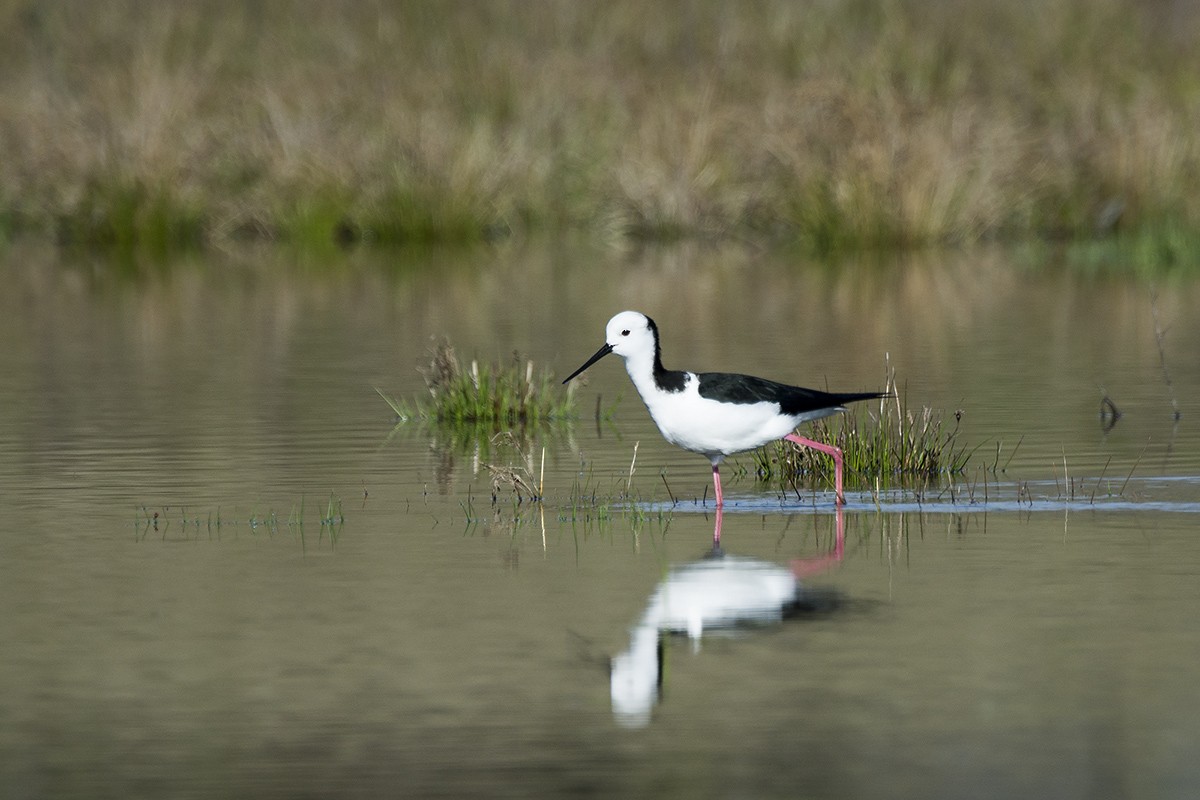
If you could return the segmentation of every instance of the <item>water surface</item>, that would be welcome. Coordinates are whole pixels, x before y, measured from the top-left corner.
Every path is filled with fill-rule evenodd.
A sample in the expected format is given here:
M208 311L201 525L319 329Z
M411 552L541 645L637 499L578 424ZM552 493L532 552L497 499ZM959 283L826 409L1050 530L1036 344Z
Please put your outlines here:
M128 269L20 246L4 253L0 325L0 603L0 682L0 781L8 797L411 796L589 796L1190 797L1200 783L1195 687L1200 671L1197 417L1200 285L1086 278L1054 265L1032 268L1013 252L977 251L831 265L757 251L687 247L641 252L540 245L448 253L354 253L328 261L262 249ZM388 439L393 420L373 386L402 397L418 395L431 336L447 335L465 357L506 358L515 349L565 375L598 347L608 316L630 306L657 318L668 367L739 370L830 389L875 389L895 367L909 407L963 411L961 441L978 449L967 475L925 492L851 493L843 559L808 582L839 601L834 610L734 634L666 640L663 694L646 725L632 730L613 717L607 668L668 568L702 558L713 533L707 462L661 442L616 360L589 369L578 423L505 444L457 444L443 432L409 425ZM730 465L724 550L778 565L829 553L836 530L826 487L794 495L738 477ZM539 465L544 446L547 502L540 508L492 497L487 463ZM1107 434L1097 415L1105 391L1125 414ZM610 499L628 484L639 504L591 507L581 495ZM598 394L612 420L591 419Z

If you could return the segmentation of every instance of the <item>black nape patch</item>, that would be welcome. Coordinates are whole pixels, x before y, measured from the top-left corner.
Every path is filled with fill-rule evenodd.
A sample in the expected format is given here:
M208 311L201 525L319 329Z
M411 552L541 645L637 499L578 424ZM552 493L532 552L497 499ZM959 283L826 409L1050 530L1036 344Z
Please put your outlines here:
M646 316L647 326L653 336L655 347L653 370L653 375L656 387L661 391L676 393L684 390L686 383L686 372L664 369L661 359L661 348L657 325L650 317Z

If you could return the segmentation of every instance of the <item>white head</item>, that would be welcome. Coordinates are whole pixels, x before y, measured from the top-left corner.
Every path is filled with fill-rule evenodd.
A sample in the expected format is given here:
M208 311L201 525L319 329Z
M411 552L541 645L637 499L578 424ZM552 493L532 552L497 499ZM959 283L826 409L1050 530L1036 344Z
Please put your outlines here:
M641 354L653 354L658 346L658 336L656 324L648 316L636 311L623 311L611 318L606 327L606 342L613 352L623 357L628 357Z
M648 316L636 311L623 311L611 318L606 327L606 343L580 367L562 382L565 384L601 358L610 353L615 353L624 358L639 358L654 359L658 352L658 336L656 324Z

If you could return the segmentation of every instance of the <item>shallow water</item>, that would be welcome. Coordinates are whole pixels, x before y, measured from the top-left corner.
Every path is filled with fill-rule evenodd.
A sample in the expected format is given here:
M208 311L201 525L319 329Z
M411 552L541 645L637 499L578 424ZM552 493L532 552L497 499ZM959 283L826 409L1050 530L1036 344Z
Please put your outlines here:
M1199 285L1085 278L1054 266L1033 270L1011 252L986 250L826 267L798 257L691 247L642 252L528 245L484 252L352 254L330 263L263 249L127 271L20 246L4 253L0 325L0 605L0 781L6 797L530 796L1191 797L1200 783L1195 685L1200 677L1200 523ZM740 370L831 389L877 388L892 365L911 408L962 409L962 441L977 450L968 475L925 491L851 492L842 558L805 583L831 606L776 625L665 640L663 693L645 724L633 728L613 714L608 669L669 567L702 559L714 533L707 462L661 442L615 358L589 369L579 423L530 435L521 446L453 444L440 432L407 425L390 438L392 419L373 386L402 397L418 394L430 336L446 334L464 355L490 360L518 350L566 375L597 348L608 315L627 306L649 311L661 325L667 366ZM827 489L788 495L741 477L728 467L724 551L778 565L829 554L836 530ZM544 445L546 502L541 508L491 498L486 462L539 464ZM1102 387L1125 414L1108 434L1097 418ZM612 497L630 483L638 505L592 506L580 496ZM612 421L592 420L597 394ZM1153 308L1165 333L1160 359Z

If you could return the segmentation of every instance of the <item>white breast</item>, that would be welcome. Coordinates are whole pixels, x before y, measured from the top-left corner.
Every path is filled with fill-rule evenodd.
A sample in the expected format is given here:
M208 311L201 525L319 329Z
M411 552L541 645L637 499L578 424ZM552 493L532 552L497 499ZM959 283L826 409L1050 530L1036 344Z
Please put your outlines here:
M643 392L638 388L656 425L667 440L684 449L703 454L711 459L752 449L785 436L797 426L799 419L780 415L778 404L769 402L746 404L724 403L701 397L698 392L698 380L695 374L688 373L684 391L674 393L657 391Z

